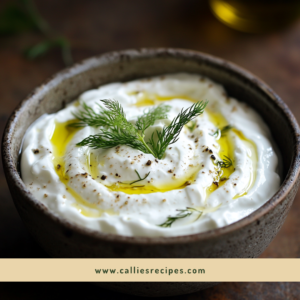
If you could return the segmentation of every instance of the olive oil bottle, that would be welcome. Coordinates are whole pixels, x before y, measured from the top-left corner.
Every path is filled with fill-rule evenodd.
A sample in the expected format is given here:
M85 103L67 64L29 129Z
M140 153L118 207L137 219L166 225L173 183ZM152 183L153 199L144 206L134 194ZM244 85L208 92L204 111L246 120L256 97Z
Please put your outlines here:
M240 31L254 33L261 33L279 29L288 25L298 18L300 14L300 0L209 0L212 11L217 18L228 26Z

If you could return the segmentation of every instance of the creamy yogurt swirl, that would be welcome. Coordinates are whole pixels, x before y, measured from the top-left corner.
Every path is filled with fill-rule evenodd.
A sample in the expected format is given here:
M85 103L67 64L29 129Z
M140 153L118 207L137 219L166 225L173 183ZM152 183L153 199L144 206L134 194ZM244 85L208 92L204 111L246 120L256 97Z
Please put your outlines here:
M258 114L245 104L227 96L223 87L204 77L191 74L179 73L122 83L112 83L84 93L66 108L54 114L41 116L28 130L24 139L21 161L21 172L23 180L33 195L53 212L67 220L88 228L103 232L129 236L172 236L193 234L224 226L239 220L248 215L265 203L279 189L278 159L269 129ZM193 126L184 126L176 143L169 145L162 160L128 146L122 145L108 149L93 149L87 146L81 147L75 145L86 137L99 133L99 128L92 127L74 128L66 126L74 120L74 114L81 110L83 102L98 112L101 99L115 99L122 105L127 118L130 122L135 123L138 117L150 108L162 103L172 106L166 119L158 120L145 131L145 140L149 139L153 132L167 126L180 111L189 107L197 101L209 101L204 113L194 120ZM159 226L167 221L170 216L178 216L180 210L185 210L190 207L194 208L186 217L177 219L168 227ZM233 165L223 169L218 163L230 158ZM221 129L228 125L232 127L221 135ZM133 184L129 183L139 180L139 176L144 179Z

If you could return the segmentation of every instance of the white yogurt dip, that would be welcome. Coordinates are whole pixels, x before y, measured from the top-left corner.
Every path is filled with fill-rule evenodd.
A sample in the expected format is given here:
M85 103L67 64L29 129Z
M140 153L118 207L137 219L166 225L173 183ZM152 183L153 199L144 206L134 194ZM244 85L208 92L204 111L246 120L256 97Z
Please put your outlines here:
M111 233L128 236L173 236L193 234L221 227L237 221L250 214L270 199L280 186L280 178L278 174L278 156L268 128L259 115L245 104L227 96L223 87L206 78L191 74L179 73L122 83L115 83L104 85L97 89L87 91L67 107L54 114L41 116L28 130L24 138L21 160L21 172L23 180L33 195L55 214L81 226L106 233ZM107 149L93 149L87 146L76 146L86 137L97 134L100 129L93 127L72 128L67 125L74 122L74 115L81 111L83 102L98 112L102 104L101 99L114 99L122 105L127 118L134 124L139 116L152 107L163 103L171 106L166 119L158 120L145 131L145 140L149 139L153 133L168 125L180 112L198 101L209 101L205 111L182 129L178 141L168 147L162 159L157 159L151 154L123 145ZM218 163L226 160L232 162L231 166L225 167ZM232 126L227 131L221 132L228 125ZM139 180L139 176L146 179L130 184Z

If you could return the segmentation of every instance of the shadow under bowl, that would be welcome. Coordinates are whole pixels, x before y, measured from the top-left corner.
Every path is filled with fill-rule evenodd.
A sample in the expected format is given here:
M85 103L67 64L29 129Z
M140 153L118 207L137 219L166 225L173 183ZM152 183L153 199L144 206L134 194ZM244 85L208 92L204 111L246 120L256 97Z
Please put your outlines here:
M50 256L62 258L249 258L258 257L270 243L281 227L292 204L298 188L300 131L296 120L284 102L264 83L252 74L233 64L218 58L205 54L189 50L175 49L142 49L113 52L88 59L59 73L39 87L20 104L9 119L3 136L2 151L3 164L7 180L14 202L22 220L29 231ZM103 233L83 228L55 215L29 192L18 173L18 160L22 139L29 126L42 115L57 112L83 92L110 82L125 81L174 72L184 72L200 74L208 77L224 86L228 94L246 103L259 113L268 125L282 155L283 172L282 183L277 193L256 211L239 221L221 228L197 234L174 237L129 237ZM214 284L205 282L159 283L128 283L101 283L102 286L127 293L145 296L166 296L190 293L207 287Z

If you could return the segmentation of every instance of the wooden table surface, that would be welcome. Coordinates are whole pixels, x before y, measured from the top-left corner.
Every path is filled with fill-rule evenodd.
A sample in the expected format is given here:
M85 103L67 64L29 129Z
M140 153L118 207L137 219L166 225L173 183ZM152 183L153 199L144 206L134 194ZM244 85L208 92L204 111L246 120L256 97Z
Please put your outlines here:
M272 87L284 100L292 110L299 122L300 118L300 20L285 29L263 35L253 35L240 33L224 26L215 19L210 12L205 1L179 0L142 1L134 0L130 1L54 0L37 0L36 4L41 13L57 32L63 34L71 41L73 57L75 62L91 56L114 50L145 47L172 47L194 49L227 59L251 71ZM20 54L23 48L40 39L39 33L27 33L22 35L0 38L0 126L1 134L9 116L20 101L37 86L50 76L64 67L58 50L54 50L48 55L34 61L28 61ZM48 257L46 253L38 246L25 229L18 215L11 198L2 168L0 170L0 258L35 258ZM184 296L172 297L176 299L300 299L300 285L296 283L223 283L211 289ZM138 298L103 290L86 283L53 284L51 289L46 283L39 284L30 283L20 289L16 283L0 283L0 299L39 299L42 292L45 299L54 299L58 287L68 290L70 297L79 295L93 297L121 297L125 299ZM300 254L300 194L298 193L285 223L280 232L261 256L267 258L298 258ZM8 1L2 0L0 6L0 11ZM47 296L43 293L47 288Z

